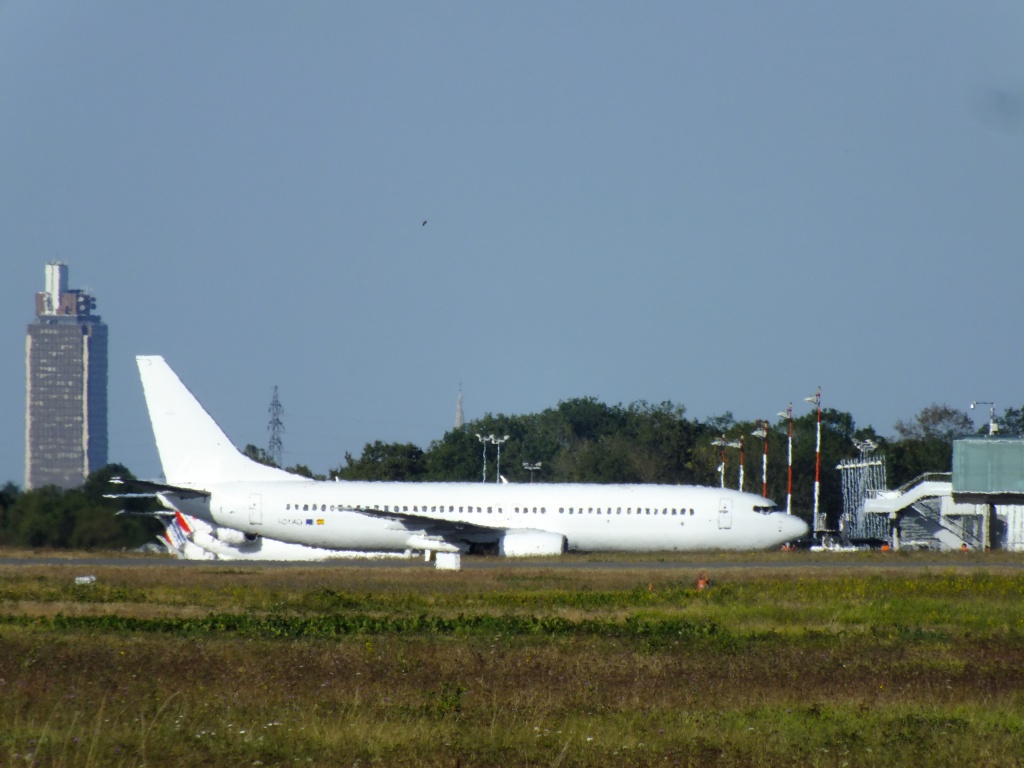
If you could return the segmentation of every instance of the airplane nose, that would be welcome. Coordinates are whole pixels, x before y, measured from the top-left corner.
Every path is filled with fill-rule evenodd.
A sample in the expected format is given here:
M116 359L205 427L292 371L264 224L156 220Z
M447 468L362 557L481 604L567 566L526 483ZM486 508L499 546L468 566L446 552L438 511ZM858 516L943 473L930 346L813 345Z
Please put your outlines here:
M779 532L784 536L786 541L793 541L801 538L808 534L810 528L808 524L798 516L783 513L779 513Z

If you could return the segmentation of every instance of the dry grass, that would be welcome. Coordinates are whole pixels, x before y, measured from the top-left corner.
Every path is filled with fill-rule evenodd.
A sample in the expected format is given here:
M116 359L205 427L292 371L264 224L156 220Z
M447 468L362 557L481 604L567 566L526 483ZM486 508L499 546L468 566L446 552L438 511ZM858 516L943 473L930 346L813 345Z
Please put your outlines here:
M959 559L920 560L908 568L719 568L704 562L690 570L490 567L447 573L412 567L97 567L92 587L70 586L79 566L0 566L0 765L411 765L444 766L624 765L1019 765L1024 751L1024 576L1015 568L967 572ZM627 615L655 622L686 619L714 623L720 634L686 639L610 632L357 634L284 640L225 632L103 631L36 621L35 617L86 615L189 618L218 613L303 617L357 612L391 616L558 615L573 621L600 620L619 627ZM691 582L699 568L710 569L717 586L698 595Z

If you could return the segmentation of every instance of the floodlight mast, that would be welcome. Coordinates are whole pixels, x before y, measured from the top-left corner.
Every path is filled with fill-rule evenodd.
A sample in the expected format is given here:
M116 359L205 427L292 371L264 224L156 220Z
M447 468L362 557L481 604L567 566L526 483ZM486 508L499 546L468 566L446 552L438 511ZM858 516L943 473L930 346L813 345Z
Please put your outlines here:
M768 435L769 423L766 421L761 421L757 429L750 433L754 436L763 439L762 476L762 496L767 497L767 484L766 480L768 448Z
M744 489L744 473L745 461L744 440L744 436L740 435L739 439L740 459L739 468L738 489L743 492Z
M720 475L720 487L724 488L725 453L725 447L727 443L724 433L720 438L716 438L711 441L712 445L720 446L721 450L721 459L717 469Z
M531 463L527 462L523 462L522 467L530 473L530 484L534 484L534 474L542 468L542 462Z
M494 437L494 434L485 436L475 433L476 436L482 444L483 465L482 482L486 483L487 467L486 448L488 443L492 441Z
M763 428L765 432L763 457L762 464L762 496L767 498L767 468L769 445L769 440L768 438L770 427L769 423L766 419L763 423Z
M792 403L790 403L786 411L780 412L776 415L787 419L789 423L788 436L788 445L787 460L788 464L787 475L787 514L792 514L792 509L791 505L792 497L792 452L793 432Z
M816 408L817 413L815 474L813 515L814 533L825 533L825 525L819 510L820 486L820 465L821 443L821 388L820 385L815 395L803 399L807 402L813 404Z
M500 466L501 445L511 438L507 434L500 438L493 435L490 436L491 442L497 446L496 483L501 483Z
M720 487L725 488L725 477L726 455L725 451L726 447L740 448L743 445L738 441L727 441L724 433L720 438L716 438L711 441L712 444L721 447L721 461L718 469L720 476Z
M998 431L998 426L994 420L994 402L988 401L973 401L969 407L973 410L978 405L990 405L990 410L989 427L988 436L991 437Z

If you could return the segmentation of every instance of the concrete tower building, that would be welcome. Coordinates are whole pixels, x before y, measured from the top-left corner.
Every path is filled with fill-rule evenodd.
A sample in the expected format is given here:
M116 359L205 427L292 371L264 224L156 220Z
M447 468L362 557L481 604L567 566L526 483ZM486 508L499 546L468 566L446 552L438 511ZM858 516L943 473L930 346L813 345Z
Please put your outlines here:
M107 409L107 326L94 314L95 300L84 291L68 289L68 268L64 263L54 262L45 266L45 291L36 294L36 320L28 326L26 345L26 431L25 488L30 489L48 485L70 488L80 486L88 474L106 465L108 460Z

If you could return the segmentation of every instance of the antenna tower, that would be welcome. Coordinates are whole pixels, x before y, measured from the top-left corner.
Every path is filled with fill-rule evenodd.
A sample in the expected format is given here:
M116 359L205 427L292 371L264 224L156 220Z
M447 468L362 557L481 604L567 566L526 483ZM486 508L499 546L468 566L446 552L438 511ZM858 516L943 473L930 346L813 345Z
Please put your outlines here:
M268 445L268 455L279 468L283 463L283 446L281 435L285 429L281 418L284 412L278 396L278 386L274 385L272 399L268 411L270 416L268 427L270 434Z
M840 471L842 480L843 510L839 525L841 538L847 541L879 540L888 540L890 524L887 516L865 513L865 500L877 497L879 492L887 489L885 458L876 455L877 445L873 440L854 441L860 455L859 459L844 459L835 467Z

